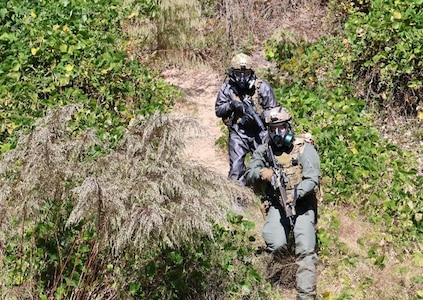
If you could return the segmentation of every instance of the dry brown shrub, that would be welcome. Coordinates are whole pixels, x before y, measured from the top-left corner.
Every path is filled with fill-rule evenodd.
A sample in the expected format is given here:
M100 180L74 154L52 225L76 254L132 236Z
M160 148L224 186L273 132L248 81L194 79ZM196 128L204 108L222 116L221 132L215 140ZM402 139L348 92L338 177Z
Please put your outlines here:
M86 132L78 137L72 137L67 124L78 106L70 106L48 112L46 117L39 121L32 134L23 134L16 149L6 153L0 162L0 183L2 187L0 195L0 204L2 212L0 238L0 263L5 258L5 247L12 236L25 236L32 225L41 222L51 222L49 210L53 203L71 204L73 208L65 225L84 224L84 228L93 228L98 235L100 241L95 244L96 253L92 253L93 259L106 249L111 249L118 256L121 250L129 247L140 250L151 244L177 246L197 242L196 237L206 234L212 238L213 222L226 224L226 214L236 206L237 197L241 197L246 204L252 201L253 195L248 189L229 182L226 178L203 167L183 160L183 148L188 141L198 138L202 133L202 128L194 119L177 115L164 115L159 113L146 117L138 117L131 121L118 148L97 159L90 158L89 149L95 146L106 148L93 132ZM22 240L22 251L35 246L35 238L27 241ZM0 285L6 295L21 294L16 289ZM30 293L36 286L36 282L32 281L24 289ZM107 290L100 287L99 295Z
M251 54L256 51L262 49L266 40L276 34L282 29L293 33L306 41L315 41L323 34L329 31L325 25L327 16L327 1L319 0L306 1L300 0L225 0L204 2L193 0L184 0L170 1L161 1L161 11L152 18L138 17L136 12L122 25L123 31L129 35L129 40L126 46L126 50L130 57L138 59L145 64L161 69L171 66L184 67L195 65L206 65L218 70L226 69L231 58L236 52L243 51Z
M119 250L128 243L135 243L140 249L151 240L163 241L171 245L191 243L195 233L201 232L212 236L212 222L225 222L225 216L238 195L248 198L248 190L231 184L224 178L200 166L192 166L181 160L184 143L200 134L201 129L194 119L186 117L156 114L148 118L137 118L131 122L117 151L99 160L96 168L90 171L92 175L85 178L82 184L72 191L78 196L78 201L68 220L68 225L94 215L105 224L103 232L109 243L115 250Z
M270 282L275 286L284 289L294 289L296 283L295 276L298 266L295 261L295 256L285 256L281 257L275 257L268 265L267 270L266 279Z

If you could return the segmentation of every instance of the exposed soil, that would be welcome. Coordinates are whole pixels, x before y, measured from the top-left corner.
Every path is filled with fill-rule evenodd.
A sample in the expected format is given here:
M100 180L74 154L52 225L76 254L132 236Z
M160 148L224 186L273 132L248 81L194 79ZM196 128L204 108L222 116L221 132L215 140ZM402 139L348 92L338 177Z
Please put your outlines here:
M185 94L185 102L177 103L173 110L173 113L191 116L197 120L202 126L205 133L203 138L194 141L185 148L186 160L191 160L201 164L221 175L227 176L229 169L228 155L225 151L215 145L218 138L223 135L222 126L224 126L220 119L215 116L215 103L219 88L225 79L225 74L219 74L215 71L208 68L198 69L184 69L174 68L163 72L162 75L165 81L182 89ZM251 56L255 66L259 66L263 69L275 67L266 60L263 52L254 52Z
M208 169L226 178L229 170L229 161L227 151L216 145L217 139L223 136L222 126L224 126L220 118L216 117L215 112L215 103L218 91L225 78L225 74L220 74L210 69L179 69L175 68L163 72L162 75L166 82L170 83L180 88L185 92L185 102L177 103L173 110L173 113L194 117L202 127L204 134L201 138L192 140L185 148L185 161L202 165ZM243 203L239 203L232 208L238 213L240 213L257 224L256 229L258 247L265 245L261 238L261 226L263 219L257 203L257 208L247 209ZM256 53L251 56L257 61L266 61L260 53Z
M201 164L223 176L227 175L229 168L227 155L223 151L218 149L215 145L216 140L222 135L220 119L215 116L214 109L215 102L218 90L224 79L224 77L210 70L194 70L186 69L182 70L177 68L166 71L162 74L166 81L181 88L185 93L186 97L185 102L177 104L173 112L186 115L196 119L202 126L205 133L203 137L194 141L185 148L186 160L191 160Z
M174 113L191 116L197 120L202 126L205 133L202 138L196 139L186 146L185 153L187 163L191 162L196 164L200 164L222 176L227 177L229 168L228 155L226 151L224 151L215 145L217 139L223 135L221 128L223 125L220 119L216 117L214 107L218 91L224 79L225 74L219 74L211 70L175 69L166 70L162 75L167 82L177 86L185 92L186 97L184 102L177 104L173 110ZM285 271L282 272L281 264L271 260L263 263L267 265L266 272L266 277L272 284L284 290L285 295L289 295L292 299L295 294L294 284L295 273L293 268L286 268L286 264L283 265ZM257 207L244 207L242 204L233 208L239 213L256 224L255 229L255 242L257 249L257 253L261 253L265 247L265 243L261 236L261 232L263 223L263 218L257 203ZM256 63L259 62L266 68L270 66L259 52L252 55ZM293 256L289 256L285 260L290 261L289 266L295 267ZM266 256L261 256L261 260L266 261Z
M180 103L173 109L174 112L194 117L203 125L207 134L201 139L188 146L186 150L187 158L203 164L218 173L226 176L229 170L227 153L223 152L215 147L216 140L222 135L220 119L215 116L214 109L215 102L219 87L223 82L225 74L220 74L208 68L202 69L182 69L174 68L161 73L166 81L183 89L186 95L186 102ZM255 5L264 5L263 9L276 12L283 12L283 14L277 14L277 18L271 21L266 19L258 23L256 27L262 27L262 35L268 38L272 37L278 39L280 28L302 38L306 41L314 41L327 32L326 24L327 10L321 1L310 1L292 0L290 1L255 1ZM261 69L271 69L276 67L265 59L264 50L257 50L251 53L253 67L258 74ZM263 41L257 40L256 49L264 49Z

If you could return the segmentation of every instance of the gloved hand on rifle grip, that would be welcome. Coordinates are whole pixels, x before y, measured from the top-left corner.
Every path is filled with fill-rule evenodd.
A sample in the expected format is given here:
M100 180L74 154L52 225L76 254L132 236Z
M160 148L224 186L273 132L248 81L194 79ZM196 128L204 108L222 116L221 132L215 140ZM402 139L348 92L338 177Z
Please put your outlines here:
M243 114L244 112L244 105L239 101L233 100L235 101L231 101L230 105L230 109L235 112L238 112Z
M243 118L242 123L244 124L249 123L254 121L254 118L250 115L247 113L246 112L243 116Z
M243 102L244 102L249 106L253 106L253 103L251 97L248 97L244 98Z
M261 179L267 181L271 182L273 175L274 174L273 169L269 168L262 168L260 171L260 175Z

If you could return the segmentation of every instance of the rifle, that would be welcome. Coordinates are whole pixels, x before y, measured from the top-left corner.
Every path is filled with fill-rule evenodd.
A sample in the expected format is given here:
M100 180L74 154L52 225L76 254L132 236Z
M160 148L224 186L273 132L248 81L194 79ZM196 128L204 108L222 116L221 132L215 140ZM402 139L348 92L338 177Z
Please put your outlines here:
M257 112L254 108L254 105L252 100L250 96L245 96L241 98L241 100L244 106L245 113L251 116L254 120L262 132L264 132L266 131L266 127L265 127L263 122L261 118Z
M270 158L275 177L271 182L272 186L275 190L279 192L279 201L285 212L286 217L290 220L289 221L292 228L294 224L294 216L296 215L295 206L293 202L288 200L286 189L286 184L288 181L285 173L283 169L280 165L275 158L272 150L270 144L268 147L269 158Z

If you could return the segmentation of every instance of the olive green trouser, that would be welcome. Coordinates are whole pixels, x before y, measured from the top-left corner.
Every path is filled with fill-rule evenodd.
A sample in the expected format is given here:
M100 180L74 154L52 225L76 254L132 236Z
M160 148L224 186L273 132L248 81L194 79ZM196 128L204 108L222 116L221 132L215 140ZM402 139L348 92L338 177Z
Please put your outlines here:
M315 213L313 209L309 209L302 212L297 215L293 231L295 243L295 251L297 258L296 262L298 266L296 274L296 279L297 299L316 299L317 263L317 256L315 252L316 241L315 222ZM270 206L268 213L267 218L262 231L263 237L270 252L275 253L282 250L287 249L290 226L289 220L285 217L281 207Z

